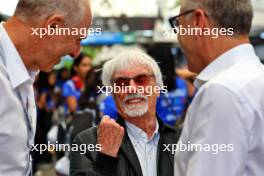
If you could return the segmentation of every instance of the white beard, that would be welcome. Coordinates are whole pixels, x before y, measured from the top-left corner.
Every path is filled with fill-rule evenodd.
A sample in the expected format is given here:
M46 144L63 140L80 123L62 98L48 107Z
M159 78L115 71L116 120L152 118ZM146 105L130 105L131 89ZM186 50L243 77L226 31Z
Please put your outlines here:
M130 117L140 117L144 115L148 110L148 97L136 93L136 94L127 95L124 100L122 104L125 114ZM126 104L126 101L130 99L134 99L132 98L142 98L144 99L143 103L138 104L134 104L130 105Z
M143 104L145 105L139 104L141 105L126 105L122 106L124 107L124 110L125 114L129 116L130 117L140 117L144 115L148 110L148 104L146 103Z

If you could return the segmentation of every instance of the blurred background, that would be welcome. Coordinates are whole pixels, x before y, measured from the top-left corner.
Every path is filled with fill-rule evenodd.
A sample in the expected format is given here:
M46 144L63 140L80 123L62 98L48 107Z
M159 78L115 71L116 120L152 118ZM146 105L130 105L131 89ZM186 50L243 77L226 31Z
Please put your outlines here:
M169 92L160 96L157 103L157 111L162 121L167 124L173 126L180 126L184 119L185 112L195 93L195 89L192 83L195 75L187 71L185 58L181 51L177 42L177 36L171 32L167 36L166 34L170 28L168 21L169 17L177 15L179 11L179 4L178 0L147 0L143 1L139 0L91 0L91 4L93 12L93 20L92 28L101 28L103 35L95 36L89 36L85 39L81 41L82 49L82 53L78 58L74 60L69 56L63 57L61 63L57 65L51 73L40 73L35 83L35 90L38 113L37 129L35 143L40 144L56 143L65 144L71 143L74 136L83 130L99 123L102 116L106 114L115 119L117 116L117 111L112 96L98 93L97 86L101 86L100 73L102 66L107 60L111 59L123 50L129 48L138 48L144 50L156 59L162 71L164 83L168 88ZM52 150L48 150L42 154L34 152L34 172L36 176L67 175L68 163L64 159L68 152L56 152ZM264 64L264 0L253 0L254 10L255 15L252 30L250 36L251 42L254 46L257 54ZM13 14L18 0L0 0L0 21L5 21Z

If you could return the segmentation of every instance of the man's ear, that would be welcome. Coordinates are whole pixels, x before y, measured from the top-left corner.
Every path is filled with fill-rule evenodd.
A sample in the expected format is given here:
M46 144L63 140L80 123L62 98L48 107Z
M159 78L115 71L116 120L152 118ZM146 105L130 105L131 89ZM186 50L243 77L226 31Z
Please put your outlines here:
M59 14L54 14L46 18L44 22L42 24L41 28L44 28L46 30L54 29L55 30L57 28L63 28L65 27L64 16ZM46 35L45 33L44 37L49 38L50 38L54 35L48 35L46 31Z
M209 23L208 18L205 12L203 11L205 10L200 9L196 9L194 13L194 19L195 17L194 24L195 22L194 26L197 28L201 28L202 29L208 27L209 27Z
M61 28L65 27L65 17L63 15L55 14L50 16L45 20L45 22L44 27L46 28L51 27L49 28L54 28L58 27Z

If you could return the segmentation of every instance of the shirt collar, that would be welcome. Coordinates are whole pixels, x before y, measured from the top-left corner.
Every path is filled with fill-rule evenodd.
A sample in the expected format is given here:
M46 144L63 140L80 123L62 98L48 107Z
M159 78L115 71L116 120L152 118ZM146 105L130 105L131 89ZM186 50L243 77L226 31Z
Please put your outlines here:
M151 141L155 139L155 138L159 133L159 124L157 120L156 121L156 128L152 135L150 139L148 139L148 137L146 133L141 129L139 128L135 125L127 121L125 121L126 128L128 133L134 137L136 139L141 139L145 141Z
M254 49L252 45L250 44L241 44L229 50L218 57L203 70L202 71L196 78L196 80L194 82L195 87L198 88L199 88L208 81L212 79L222 72L226 70L237 63L244 59L251 58L255 56L256 57Z
M26 68L25 63L24 65L23 61L15 47L8 35L3 25L3 21L0 25L0 48L2 49L3 53L3 61L7 71L7 73L13 89L14 89L27 82L31 84L33 84L35 77L38 73L38 71L33 71L29 72Z

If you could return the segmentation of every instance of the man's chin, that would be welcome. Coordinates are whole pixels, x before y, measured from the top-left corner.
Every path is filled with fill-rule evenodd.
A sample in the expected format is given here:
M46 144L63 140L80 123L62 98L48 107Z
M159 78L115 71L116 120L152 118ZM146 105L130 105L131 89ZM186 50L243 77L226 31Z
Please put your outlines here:
M40 69L42 71L46 73L48 73L52 71L54 67L53 65L51 66Z
M40 70L42 71L48 73L46 72L51 72L54 68L55 66L61 62L61 59L58 60L58 58L56 61L42 69Z
M125 113L129 118L139 118L143 116L148 112L148 108L141 108L143 107L139 108L127 109L126 108Z

